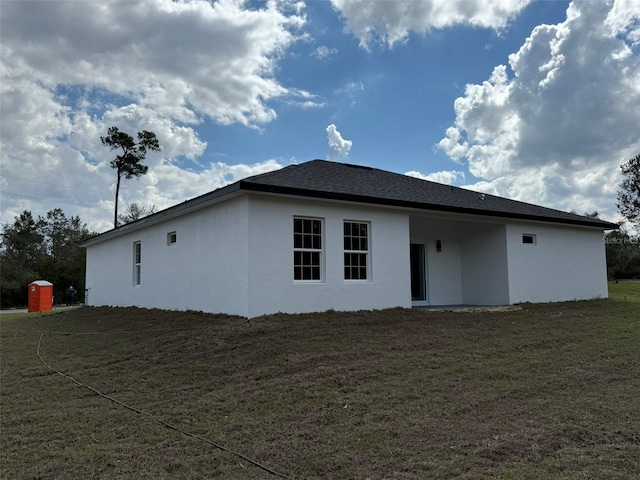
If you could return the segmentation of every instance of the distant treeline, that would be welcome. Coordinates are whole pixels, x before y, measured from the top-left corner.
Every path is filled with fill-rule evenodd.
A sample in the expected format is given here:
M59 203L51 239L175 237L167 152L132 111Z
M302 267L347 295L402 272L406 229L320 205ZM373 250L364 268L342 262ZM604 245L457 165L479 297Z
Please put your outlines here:
M54 303L63 303L66 289L72 285L77 292L75 300L80 302L84 301L85 285L85 250L78 245L93 234L78 216L67 218L61 209L55 209L48 212L45 217L34 218L31 212L26 210L14 219L13 224L5 224L2 229L0 249L0 304L2 308L22 307L28 304L28 284L36 280L46 280L54 284Z
M640 279L640 237L633 237L622 231L612 231L605 236L608 278L613 279Z

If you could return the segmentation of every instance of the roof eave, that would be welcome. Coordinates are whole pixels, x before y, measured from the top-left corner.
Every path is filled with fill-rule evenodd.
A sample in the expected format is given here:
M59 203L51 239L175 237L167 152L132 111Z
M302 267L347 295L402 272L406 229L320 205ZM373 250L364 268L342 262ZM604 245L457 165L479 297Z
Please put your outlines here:
M533 221L539 221L570 225L591 227L606 230L614 230L620 228L617 224L597 219L578 218L572 219L564 219L541 215L517 214L502 211L478 209L469 207L462 207L392 199L341 193L312 190L240 181L240 188L245 191L268 193L333 200L407 208L436 211L486 216Z

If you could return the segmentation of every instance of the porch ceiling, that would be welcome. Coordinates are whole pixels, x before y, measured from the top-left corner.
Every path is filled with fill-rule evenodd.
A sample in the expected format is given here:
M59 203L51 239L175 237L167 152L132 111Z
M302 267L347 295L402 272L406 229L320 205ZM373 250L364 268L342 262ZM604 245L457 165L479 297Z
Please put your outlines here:
M427 238L454 239L461 239L470 237L505 226L505 222L493 221L478 221L467 219L438 218L432 216L416 214L410 215L410 234L412 238L418 237Z

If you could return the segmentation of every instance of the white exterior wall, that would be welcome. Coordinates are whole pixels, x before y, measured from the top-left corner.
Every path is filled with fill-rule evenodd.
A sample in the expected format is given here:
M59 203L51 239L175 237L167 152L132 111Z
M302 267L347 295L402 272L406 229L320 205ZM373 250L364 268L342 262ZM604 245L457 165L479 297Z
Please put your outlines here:
M457 305L463 303L462 284L461 245L459 241L452 239L441 239L442 250L437 253L436 244L436 240L429 241L427 245L428 299L429 305Z
M507 243L508 251L510 303L564 301L597 298L608 298L605 249L602 230L588 227L554 226L530 223L514 223L507 225ZM535 234L536 245L522 244L522 234Z
M506 225L488 225L480 227L474 232L465 237L462 243L462 287L464 304L481 305L503 305L509 303L509 287L507 259Z
M322 311L329 309L344 310L377 309L399 306L410 307L409 237L409 221L406 213L363 207L351 207L327 202L297 201L268 196L246 195L88 247L86 284L90 290L87 304L92 305L131 306L177 310L189 309L234 314L249 317L278 312L295 313ZM323 218L324 281L320 283L293 281L293 221L294 215ZM343 220L370 222L370 281L345 281L343 259ZM141 286L134 286L134 244L142 242ZM176 231L177 243L167 245L167 234Z
M252 194L229 199L218 204L87 247L86 285L89 290L87 304L220 312L250 317L277 312L296 313L335 310L375 309L411 306L410 242L427 244L427 277L428 303L432 305L476 304L495 305L524 302L544 302L607 297L606 261L602 230L584 227L559 226L530 222L503 223L417 214L400 210L323 201ZM293 216L323 219L323 282L310 282L293 280ZM344 281L343 220L370 222L370 279L366 281ZM142 246L142 285L134 286L134 243L138 240ZM536 235L536 245L522 244L522 233ZM167 234L176 231L176 244L167 245ZM436 252L436 240L442 242L442 252Z
M200 310L210 312L221 312L247 316L248 228L248 198L240 197L155 225L122 236L87 248L86 286L89 290L88 305L132 306L178 310ZM141 285L134 286L133 246L136 241L141 241ZM167 233L176 231L177 243L167 245Z
M324 311L328 309L342 310L379 309L399 306L411 308L409 250L409 216L404 212L318 201L296 200L253 195L250 197L249 218L249 317L278 312L295 313ZM323 222L323 242L324 282L293 281L293 216L321 218ZM344 261L343 220L370 222L370 281L344 281Z
M458 223L445 220L433 219L426 217L413 217L411 223L411 243L427 244L427 304L432 305L458 305L463 303L462 290L462 277L460 227ZM437 252L436 244L439 239L441 243L441 251Z

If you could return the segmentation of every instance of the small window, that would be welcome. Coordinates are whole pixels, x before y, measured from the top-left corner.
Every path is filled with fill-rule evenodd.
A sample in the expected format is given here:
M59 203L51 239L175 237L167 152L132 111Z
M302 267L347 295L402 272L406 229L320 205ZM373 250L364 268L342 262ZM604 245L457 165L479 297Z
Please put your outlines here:
M523 234L522 237L522 242L523 244L534 245L536 244L536 235L534 234Z
M369 280L369 223L345 221L344 224L344 280Z
M167 243L168 245L172 245L176 243L177 241L177 235L175 231L167 234Z
M137 241L139 242L134 242L134 247L133 284L135 286L141 286L141 242Z
M294 245L293 254L294 280L299 281L310 281L321 282L323 277L322 272L322 248L323 244L322 233L322 220L310 218L293 218L293 237Z

